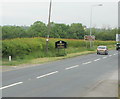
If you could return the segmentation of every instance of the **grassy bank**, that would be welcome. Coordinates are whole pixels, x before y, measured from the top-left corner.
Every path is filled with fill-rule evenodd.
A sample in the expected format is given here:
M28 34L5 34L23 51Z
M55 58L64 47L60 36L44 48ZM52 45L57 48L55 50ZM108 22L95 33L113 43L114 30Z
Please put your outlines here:
M14 66L24 64L22 65L27 64L25 65L30 64L39 64L53 61L58 60L69 58L82 55L90 54L96 52L94 51L85 51L77 53L72 53L65 56L53 57L46 57L42 58L28 59L20 59L12 60L10 63L7 59L3 59L3 67L4 65L7 66Z
M49 42L49 51L47 54L45 51L46 43L46 39L44 38L16 38L18 39L5 40L4 39L2 43L3 45L3 65L11 65L28 64L38 64L51 61L58 60L71 57L87 54L92 53L96 51L96 47L99 45L106 45L110 48L108 49L113 49L114 47L115 41L95 41L94 44L94 48L90 49L91 48L85 48L88 47L89 47L89 42L87 42L87 46L86 46L86 42L83 40L66 39L62 39L68 43L68 47L65 52L67 54L66 56L62 56L58 55L58 52L56 48L55 50L55 42L61 39L56 39L51 38ZM12 60L10 63L8 60L8 56L12 56ZM62 49L60 53L64 53L64 49L63 51Z

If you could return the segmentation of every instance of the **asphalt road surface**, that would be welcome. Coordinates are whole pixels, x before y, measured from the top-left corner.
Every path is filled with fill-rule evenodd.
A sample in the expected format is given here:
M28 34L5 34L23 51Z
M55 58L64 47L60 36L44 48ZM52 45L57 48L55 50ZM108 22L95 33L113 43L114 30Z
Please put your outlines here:
M113 51L109 51L109 55L103 55L91 54L77 57L66 59L53 62L50 62L46 64L41 64L40 66L36 66L18 69L10 71L3 72L2 75L2 86L0 89L2 92L3 97L80 97L84 94L93 86L102 79L103 79L105 75L117 70L118 70L118 52L114 50Z

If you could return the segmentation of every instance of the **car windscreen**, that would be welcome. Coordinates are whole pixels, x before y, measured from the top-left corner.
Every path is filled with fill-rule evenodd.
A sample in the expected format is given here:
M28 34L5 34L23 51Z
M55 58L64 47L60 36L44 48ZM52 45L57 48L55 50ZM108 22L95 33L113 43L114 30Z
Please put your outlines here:
M100 46L100 47L97 48L99 49L106 49L106 47L104 47Z

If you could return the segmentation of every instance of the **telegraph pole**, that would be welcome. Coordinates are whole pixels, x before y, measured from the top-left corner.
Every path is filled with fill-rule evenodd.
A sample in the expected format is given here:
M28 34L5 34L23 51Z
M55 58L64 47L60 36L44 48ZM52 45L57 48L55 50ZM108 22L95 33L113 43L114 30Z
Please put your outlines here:
M47 35L46 42L46 54L48 51L48 45L49 41L50 29L50 22L51 14L51 10L52 0L50 0L49 11L48 23L47 27L48 27Z

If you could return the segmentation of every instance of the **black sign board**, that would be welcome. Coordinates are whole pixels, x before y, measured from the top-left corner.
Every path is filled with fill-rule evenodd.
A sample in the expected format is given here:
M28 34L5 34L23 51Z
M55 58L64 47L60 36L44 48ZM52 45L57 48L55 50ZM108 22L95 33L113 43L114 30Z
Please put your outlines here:
M60 48L58 49L63 48L67 48L67 43L64 41L60 40L60 41L55 42L55 48Z

